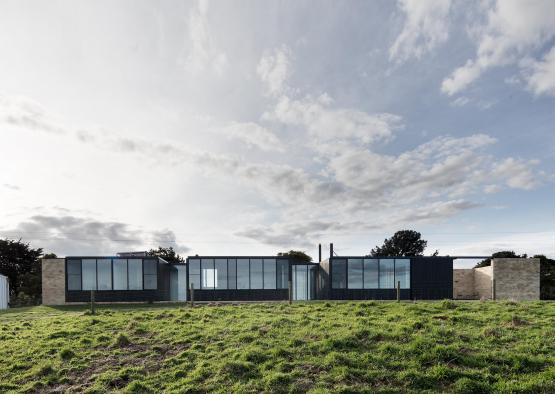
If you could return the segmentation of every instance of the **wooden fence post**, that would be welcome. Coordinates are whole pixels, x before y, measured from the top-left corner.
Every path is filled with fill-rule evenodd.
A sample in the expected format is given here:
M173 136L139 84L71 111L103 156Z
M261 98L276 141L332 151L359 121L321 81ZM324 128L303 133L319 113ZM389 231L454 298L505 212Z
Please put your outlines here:
M397 302L400 302L400 281L397 281L397 289L396 287Z
M91 290L90 297L90 309L91 315L95 315L96 310L95 299L95 291L93 290Z
M288 298L289 304L292 304L293 295L292 282L293 281L289 280L288 285Z

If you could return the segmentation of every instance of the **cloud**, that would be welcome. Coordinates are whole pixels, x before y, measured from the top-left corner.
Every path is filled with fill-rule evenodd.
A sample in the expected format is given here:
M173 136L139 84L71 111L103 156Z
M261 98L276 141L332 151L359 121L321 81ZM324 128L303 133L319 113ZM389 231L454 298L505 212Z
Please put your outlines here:
M369 226L414 225L429 221L441 221L478 206L473 198L484 193L493 193L506 188L529 190L538 186L540 176L534 169L538 162L506 157L494 157L486 151L497 140L485 134L475 134L463 137L441 136L409 149L384 153L384 145L393 140L403 129L402 117L388 113L373 114L351 108L341 108L327 93L319 96L290 97L285 94L275 98L272 106L261 117L275 128L293 128L297 136L295 149L299 149L311 159L309 165L300 165L296 162L260 161L235 154L224 154L192 149L176 141L160 141L122 136L115 132L80 129L66 134L85 144L93 144L99 148L137 156L140 160L149 159L161 166L184 166L194 169L209 178L233 178L247 190L259 192L261 204L271 207L273 225L247 224L236 229L236 235L275 245L304 245L315 240L326 231L351 231L355 223L360 230ZM289 149L292 143L279 142L273 133L257 124L233 123L227 133L232 137L264 149L274 145L280 149ZM121 225L113 227L124 235L128 230L129 240L147 242L152 235ZM98 247L111 252L116 245L99 243ZM74 245L66 239L65 247ZM144 243L130 243L130 247Z
M275 151L282 152L285 150L285 146L273 132L268 129L253 122L247 122L243 123L233 122L232 123L219 129L218 132L223 134L228 138L236 139L245 143L249 146L253 146L266 151Z
M523 70L527 84L528 89L538 96L545 95L555 96L555 45L544 57L541 62L532 60L528 62L523 62L524 65Z
M282 96L273 110L264 114L263 119L301 127L307 131L310 136L320 141L355 140L361 143L368 144L380 140L386 140L393 136L394 130L401 128L401 117L390 113L369 114L365 112L348 108L336 108L332 106L333 101L328 94L323 94L317 97L307 96L302 99L292 99L286 96Z
M20 96L4 96L0 95L0 121L10 125L21 127L31 130L57 134L64 134L67 130L50 114L38 103L28 98Z
M182 254L190 250L187 246L178 244L174 232L167 230L148 232L120 222L102 221L85 217L74 216L68 214L59 216L47 215L33 215L13 228L0 231L1 236L9 238L20 239L30 243L35 247L42 247L45 252L53 252L59 255L113 255L118 252L137 250L145 250L159 246L171 246Z
M454 70L450 76L442 81L441 91L450 96L460 92L466 88L490 68L519 63L522 59L529 56L533 50L540 48L555 35L555 3L550 0L544 0L525 2L518 0L498 0L489 11L486 25L475 25L469 28L478 44L475 58L467 60L464 65Z
M4 183L2 186L7 189L15 191L18 191L22 189L18 186L13 184Z
M265 83L267 90L270 95L277 95L282 94L285 88L285 83L291 74L290 63L291 51L287 46L283 45L280 47L270 51L266 51L260 60L257 67L257 73L261 80Z
M406 20L403 29L389 50L390 59L398 63L402 63L413 57L419 59L425 54L430 52L435 48L448 40L448 17L451 1L449 0L400 0L397 5L406 16Z
M191 48L185 62L185 66L188 71L194 75L202 72L209 71L218 76L222 76L228 67L228 58L225 52L217 49L212 35L208 26L208 19L209 3L205 0L199 0L192 9L189 16L189 37L191 44Z

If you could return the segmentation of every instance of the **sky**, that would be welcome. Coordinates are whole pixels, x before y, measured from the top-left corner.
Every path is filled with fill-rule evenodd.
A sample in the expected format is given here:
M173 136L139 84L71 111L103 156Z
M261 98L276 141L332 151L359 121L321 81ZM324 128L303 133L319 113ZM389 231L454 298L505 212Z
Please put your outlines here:
M4 0L0 8L0 236L21 240L59 255L105 255L172 245L181 255L267 255L298 248L317 258L317 245L333 242L337 255L363 255L399 229L417 229L428 242L427 254L438 250L440 255L487 255L506 248L519 253L555 255L555 1L456 1L442 0L364 1L206 1L80 0L52 1Z

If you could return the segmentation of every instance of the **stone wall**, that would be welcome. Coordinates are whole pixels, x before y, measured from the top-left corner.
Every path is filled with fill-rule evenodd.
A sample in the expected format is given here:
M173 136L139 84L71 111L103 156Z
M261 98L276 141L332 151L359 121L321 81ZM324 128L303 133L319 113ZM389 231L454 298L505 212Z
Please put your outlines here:
M500 258L492 260L492 265L495 282L495 295L496 299L513 299L518 301L525 300L540 300L540 260L535 258L524 259L520 258Z
M475 294L477 299L492 299L492 279L493 275L491 265L486 267L476 268L474 270L474 286Z
M474 269L453 269L453 299L475 299L476 297L474 286Z
M61 258L54 259L42 259L42 301L43 305L61 305L65 304L65 259Z

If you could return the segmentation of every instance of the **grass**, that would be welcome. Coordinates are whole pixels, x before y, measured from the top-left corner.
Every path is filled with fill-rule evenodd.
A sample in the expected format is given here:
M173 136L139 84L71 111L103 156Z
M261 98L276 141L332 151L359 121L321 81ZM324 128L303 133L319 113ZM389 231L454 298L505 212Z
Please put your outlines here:
M301 392L321 393L332 392L353 393L358 392L555 393L555 303L461 302L446 301L410 303L374 302L326 302L289 304L207 305L193 308L176 305L99 306L96 316L89 315L84 307L49 308L45 307L23 308L0 312L0 392L79 392L102 393L112 391L131 393L169 392L272 393Z

